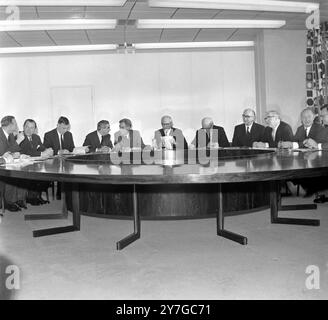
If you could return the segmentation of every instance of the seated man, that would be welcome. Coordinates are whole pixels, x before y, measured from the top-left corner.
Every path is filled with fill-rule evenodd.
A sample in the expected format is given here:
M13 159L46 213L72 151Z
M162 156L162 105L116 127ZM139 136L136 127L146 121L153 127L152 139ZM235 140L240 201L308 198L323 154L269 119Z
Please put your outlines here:
M319 178L313 178L305 179L301 181L301 185L306 191L306 196L310 196L315 194L314 203L323 203L328 201L328 197L323 194L320 195L318 192L322 191L328 188L327 180L325 177ZM328 150L328 104L324 104L320 109L320 118L322 122L323 129L322 134L322 138L317 141L313 138L309 137L303 142L305 147L315 149L324 150Z
M191 144L191 148L205 148L230 147L230 144L227 138L224 128L219 126L214 125L212 118L206 117L202 119L202 128L196 131L196 135Z
M239 125L235 126L234 131L232 142L232 147L253 147L253 142L257 141L261 141L264 134L265 127L255 122L256 115L254 110L248 108L243 111L242 117L244 123Z
M20 144L21 152L27 155L32 156L41 156L46 158L52 156L53 152L52 148L46 149L42 143L40 136L36 134L37 126L36 122L32 119L27 119L24 123L24 140ZM27 197L26 202L32 205L39 205L47 203L47 201L43 200L41 196L42 191L47 189L49 182L33 181L29 181L26 187L27 191Z
M62 116L58 119L56 128L50 131L45 133L44 138L44 144L43 142L45 148L52 148L55 155L60 155L67 154L73 151L75 147L72 134L69 130L70 130L70 125L69 121L66 117ZM61 185L59 182L57 185L57 193L56 197L58 200L61 199Z
M188 149L188 145L184 136L181 130L177 128L173 127L173 121L171 117L166 115L161 118L161 122L162 128L155 131L154 136L155 148L158 149L164 148L167 149Z
M139 131L135 130L132 130L132 123L130 119L124 118L119 121L119 126L120 130L114 133L114 146L115 144L114 150L117 151L129 151L132 149L142 149L146 146L145 145Z
M285 123L286 122L281 121L280 115L276 110L272 110L266 112L265 118L264 118L268 126L265 128L263 136L261 140L253 143L253 147L258 148L277 148L279 143L283 141L293 141L293 132L289 124Z
M311 108L304 108L301 113L301 119L302 125L298 127L295 135L292 141L283 141L280 143L280 147L293 149L298 148L308 148L309 142L308 144L308 139L314 140L316 143L320 143L325 142L324 133L324 129L322 125L314 123L315 115Z
M13 116L7 116L1 119L0 136L0 156L6 159L19 158L20 156L20 148L18 144L24 139L24 135L22 133L18 133L19 131L16 120ZM4 192L5 208L12 212L19 211L23 208L27 208L25 202L26 194L26 190L17 186L22 182L20 180L10 179L5 182Z
M61 116L58 120L56 128L50 131L45 133L44 138L44 148L53 148L54 155L60 154L66 154L72 152L75 147L72 134L69 130L70 130L70 125L69 120L65 117Z
M87 135L83 144L83 146L87 146L90 152L103 152L108 153L113 147L111 140L111 137L109 133L110 129L110 125L108 121L106 120L102 120L98 122L97 126L97 130L92 132Z

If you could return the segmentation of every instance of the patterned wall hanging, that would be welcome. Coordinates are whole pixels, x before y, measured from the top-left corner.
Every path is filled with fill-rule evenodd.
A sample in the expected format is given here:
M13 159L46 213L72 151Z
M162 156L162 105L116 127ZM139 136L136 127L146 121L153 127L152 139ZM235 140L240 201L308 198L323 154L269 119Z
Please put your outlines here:
M327 77L328 55L328 22L320 23L320 28L309 30L307 34L306 63L306 93L307 98L306 102L307 106L312 107L316 114L322 105L328 103L328 84Z

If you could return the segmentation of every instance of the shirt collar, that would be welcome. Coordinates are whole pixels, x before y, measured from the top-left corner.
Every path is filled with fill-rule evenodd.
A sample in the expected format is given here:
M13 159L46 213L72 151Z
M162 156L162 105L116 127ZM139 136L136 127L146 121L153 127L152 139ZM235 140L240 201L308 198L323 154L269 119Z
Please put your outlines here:
M102 140L102 136L99 132L98 130L97 133L97 134L100 141Z
M252 126L254 122L253 122L248 126L246 125L245 123L245 127L247 130L247 127L249 127L250 132L252 127Z

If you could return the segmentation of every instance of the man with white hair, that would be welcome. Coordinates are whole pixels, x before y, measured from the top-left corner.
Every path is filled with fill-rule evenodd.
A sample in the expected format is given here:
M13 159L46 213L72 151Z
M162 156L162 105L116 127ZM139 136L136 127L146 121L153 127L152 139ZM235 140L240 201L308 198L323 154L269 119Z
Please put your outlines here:
M209 117L202 118L202 128L196 131L196 135L191 144L191 147L202 148L206 148L229 147L230 145L225 132L224 128L219 126L214 125L213 119Z
M154 136L154 138L157 148L176 149L188 149L188 145L184 136L182 130L178 129L173 126L173 121L171 116L166 115L161 118L161 122L162 128L155 131Z
M326 140L324 136L325 132L324 127L320 124L314 123L315 115L311 108L307 107L307 108L303 109L301 113L301 119L302 125L298 127L295 135L293 141L284 141L280 143L280 147L285 148L293 149L298 148L305 148L309 147L307 141L309 139L313 140L317 143L322 143Z
M232 142L232 147L252 147L254 141L261 141L264 134L265 127L255 122L256 115L253 109L248 108L244 110L242 115L243 123L235 126L234 131Z
M277 148L279 144L283 141L293 141L293 132L291 126L285 122L281 120L280 115L277 111L271 110L266 112L265 118L264 118L268 126L265 128L263 137L261 141L257 141L253 143L253 147L262 148L266 148L268 147L273 148Z

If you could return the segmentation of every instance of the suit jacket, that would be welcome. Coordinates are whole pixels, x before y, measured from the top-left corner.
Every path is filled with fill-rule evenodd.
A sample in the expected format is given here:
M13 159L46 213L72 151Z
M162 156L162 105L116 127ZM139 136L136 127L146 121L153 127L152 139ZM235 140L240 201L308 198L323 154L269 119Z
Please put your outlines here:
M233 148L234 147L252 147L253 143L257 141L261 141L264 134L265 128L265 127L257 123L253 122L249 135L248 136L246 132L246 128L245 124L242 124L235 126L234 131L232 143Z
M323 126L317 123L313 123L309 132L308 137L306 137L306 132L303 125L297 128L297 130L293 141L298 143L300 148L304 148L303 142L306 138L310 138L314 140L318 143L320 143L327 142L327 138L325 136L325 130Z
M57 155L59 150L60 150L60 144L59 137L57 132L56 128L52 130L46 133L45 132L44 139L44 144L43 142L45 148L52 148L54 152L54 155ZM66 131L63 136L64 143L63 144L62 149L66 149L71 152L72 152L75 147L74 144L72 133L68 131Z
M323 141L321 146L323 150L328 150L328 126L325 125L323 128L323 133L324 141Z
M21 153L32 156L40 156L42 151L43 152L46 149L42 143L40 136L39 136L36 134L32 134L32 139L31 143L26 135L25 138L20 144L21 152Z
M83 144L83 146L88 146L91 153L96 151L96 149L103 147L101 146L106 146L110 148L113 148L113 145L111 141L111 137L110 134L108 134L102 137L103 142L101 145L101 141L100 141L96 130L92 132L87 135Z
M120 143L121 147L126 148L126 147L135 148L142 148L142 150L145 146L145 145L139 131L137 130L129 130L129 138L126 137L121 135L119 131L114 134L114 145Z
M188 149L188 145L186 140L183 134L182 130L172 127L170 132L170 136L174 136L173 137L176 142L183 141L183 145L178 145L178 143L172 147L174 148L172 149L177 149L175 148L182 149ZM155 131L155 139L158 146L161 146L162 144L162 140L161 138L165 136L165 132L163 128Z
M275 138L275 140L273 140L272 135L272 128L268 126L265 129L262 141L268 143L270 148L277 148L280 141L293 141L293 133L291 128L290 125L282 121L281 121L276 131Z
M10 152L20 152L20 148L16 141L16 140L13 134L9 134L8 139L7 138L1 126L0 128L0 156L9 151Z
M227 138L224 128L219 126L213 125L212 143L218 143L220 147L230 147L230 144ZM199 135L201 131L205 131L203 130L205 129L200 129L196 131L196 135L194 140L195 142L196 148L203 147L207 147L210 141L210 137L209 134L206 134L205 146L201 145L200 146Z

